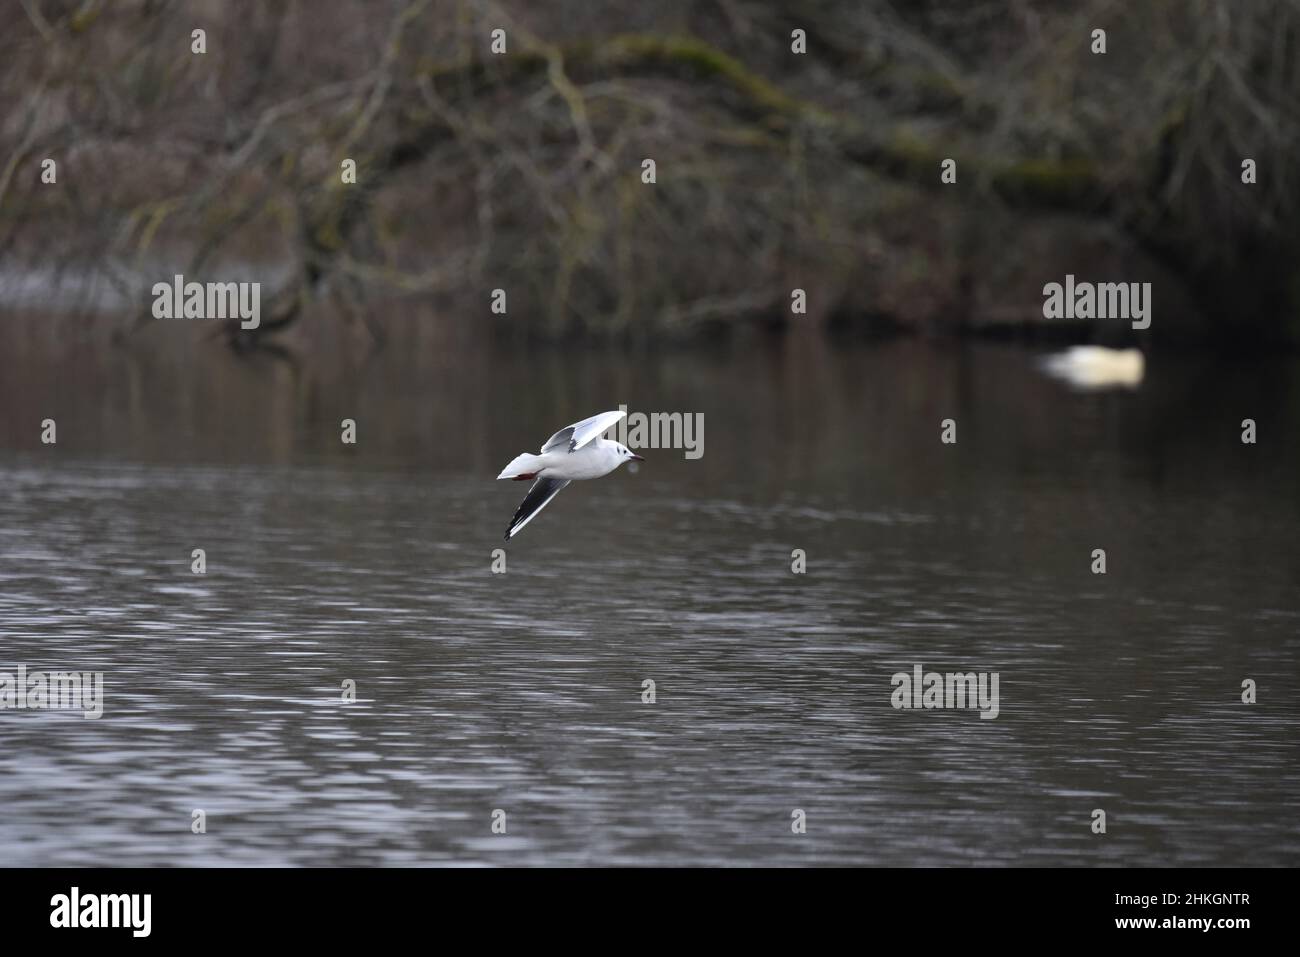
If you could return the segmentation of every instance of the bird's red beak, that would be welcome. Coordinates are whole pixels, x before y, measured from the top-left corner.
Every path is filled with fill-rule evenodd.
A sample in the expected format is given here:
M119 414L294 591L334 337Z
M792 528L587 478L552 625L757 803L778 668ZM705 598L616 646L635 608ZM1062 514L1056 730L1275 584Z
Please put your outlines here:
M632 452L631 459L636 461L643 462L646 460L642 457Z

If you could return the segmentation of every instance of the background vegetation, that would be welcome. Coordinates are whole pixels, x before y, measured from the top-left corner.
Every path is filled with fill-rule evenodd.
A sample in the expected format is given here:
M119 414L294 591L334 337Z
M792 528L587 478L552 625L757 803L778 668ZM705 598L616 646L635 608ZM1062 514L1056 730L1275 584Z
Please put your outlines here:
M1300 3L1295 0L1095 0L1066 4L1041 0L719 0L630 3L310 0L208 2L20 0L0 35L0 306L13 306L23 276L66 289L66 276L97 275L75 308L125 339L149 326L148 288L178 271L193 279L261 278L264 324L254 333L227 332L237 346L269 341L328 315L342 315L381 343L389 320L377 304L408 294L433 305L436 321L486 321L491 289L507 289L509 313L492 321L522 337L660 341L759 323L810 322L844 330L1017 331L1041 322L1041 286L1070 272L1094 280L1155 282L1154 337L1221 348L1300 343L1299 202ZM810 316L790 316L790 290L807 289ZM40 183L41 159L59 162L57 186ZM957 160L958 183L940 184L940 162ZM358 185L340 182L343 159L357 161ZM1242 159L1257 161L1258 184L1241 183ZM507 54L490 53L490 32L506 30ZM1107 30L1107 53L1091 53L1092 30ZM791 52L793 30L807 31L807 55ZM193 29L206 30L207 53L190 52ZM657 184L641 182L643 159L656 160Z

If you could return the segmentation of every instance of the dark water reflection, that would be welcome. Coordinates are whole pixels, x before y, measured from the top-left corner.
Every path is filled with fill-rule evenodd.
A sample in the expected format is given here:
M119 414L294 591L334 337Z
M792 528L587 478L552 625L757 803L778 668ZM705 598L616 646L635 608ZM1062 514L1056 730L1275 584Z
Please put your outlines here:
M1038 376L1020 349L939 350L919 343L834 349L812 339L681 356L509 355L419 339L356 364L238 362L216 349L72 349L50 360L10 350L0 380L0 668L103 670L107 697L102 719L39 711L0 711L0 846L5 864L758 864L1296 864L1300 859L1297 658L1300 642L1300 370L1287 362L1226 366L1155 356L1139 392L1077 396ZM508 574L491 574L491 555L523 489L491 480L503 463L565 423L624 401L633 409L704 412L704 458L659 450L640 471L570 488L508 548ZM894 711L889 676L919 663L927 669L999 672L1001 714ZM338 443L341 418L358 420L358 447ZM39 421L58 420L58 446L39 445ZM1259 421L1259 445L1238 441L1243 417ZM939 444L943 417L958 420L958 445ZM1244 677L1259 682L1259 704L1239 703ZM808 575L790 574L791 549L807 550ZM1089 573L1095 547L1107 549L1109 575ZM208 574L190 574L193 547L207 549ZM507 810L508 834L490 833L492 809ZM808 834L791 834L791 809L807 811ZM1089 832L1095 807L1107 809L1108 834ZM208 833L190 834L192 809L206 810ZM358 702L339 702L343 679L357 682ZM657 704L641 704L643 679L657 682Z

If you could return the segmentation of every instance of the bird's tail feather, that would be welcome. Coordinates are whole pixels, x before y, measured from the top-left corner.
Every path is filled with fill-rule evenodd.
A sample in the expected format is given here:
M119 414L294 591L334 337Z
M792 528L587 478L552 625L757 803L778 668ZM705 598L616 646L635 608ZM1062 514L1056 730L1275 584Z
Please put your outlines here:
M514 478L537 471L536 464L540 456L530 453L522 453L510 462L497 477L498 480Z

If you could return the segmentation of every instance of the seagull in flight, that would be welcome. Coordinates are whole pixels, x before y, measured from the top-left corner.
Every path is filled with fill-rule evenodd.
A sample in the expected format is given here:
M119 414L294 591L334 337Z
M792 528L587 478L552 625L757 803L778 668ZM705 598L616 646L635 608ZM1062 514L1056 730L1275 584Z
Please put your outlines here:
M1145 363L1143 354L1138 348L1116 349L1091 345L1076 345L1062 352L1050 355L1042 361L1042 367L1050 375L1079 390L1098 390L1120 386L1136 390L1144 379Z
M544 443L539 454L523 453L512 460L496 478L519 481L535 480L508 527L505 536L507 541L520 531L563 489L572 481L599 478L613 471L626 461L646 461L620 443L602 438L602 434L626 416L625 411L611 411L598 414L563 428Z

